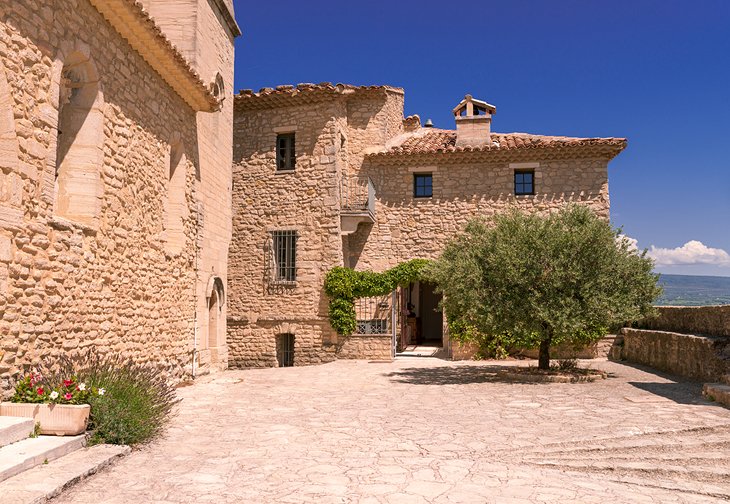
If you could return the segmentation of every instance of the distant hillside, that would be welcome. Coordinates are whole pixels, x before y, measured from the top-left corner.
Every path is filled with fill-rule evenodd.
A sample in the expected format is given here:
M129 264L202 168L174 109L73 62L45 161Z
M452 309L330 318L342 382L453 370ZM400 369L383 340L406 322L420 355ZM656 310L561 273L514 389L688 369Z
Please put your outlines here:
M655 304L661 306L681 306L716 305L730 304L730 277L705 276L683 275L661 274L660 283L664 289L664 293Z

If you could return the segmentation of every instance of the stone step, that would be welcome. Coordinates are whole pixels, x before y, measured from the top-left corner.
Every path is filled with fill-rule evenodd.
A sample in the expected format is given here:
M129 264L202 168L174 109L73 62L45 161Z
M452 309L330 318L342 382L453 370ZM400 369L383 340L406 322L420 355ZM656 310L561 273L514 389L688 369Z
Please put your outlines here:
M0 448L0 482L1 482L31 468L51 461L80 449L85 445L85 435L77 436L39 436L35 438L28 438Z
M725 406L730 407L730 385L722 383L706 383L703 387L703 395L708 399L716 402Z
M33 419L7 416L0 416L0 448L7 445L26 439L34 432L34 424Z
M80 449L48 463L30 469L0 483L0 496L3 504L41 504L59 495L62 491L111 464L130 452L130 448L126 446L108 445L97 445L92 447Z

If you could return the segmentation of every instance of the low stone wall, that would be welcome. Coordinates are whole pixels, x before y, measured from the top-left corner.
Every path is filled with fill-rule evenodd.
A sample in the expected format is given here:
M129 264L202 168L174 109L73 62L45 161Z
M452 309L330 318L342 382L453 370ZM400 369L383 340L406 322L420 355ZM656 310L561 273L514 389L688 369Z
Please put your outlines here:
M640 324L641 328L682 333L711 335L716 336L730 336L730 305L717 306L679 307L657 307L658 316L644 321Z
M392 336L388 334L382 335L377 335L373 334L367 335L362 335L354 334L349 336L340 337L338 343L337 358L344 359L392 360L391 347L392 349Z
M647 330L628 328L624 328L621 332L623 336L623 347L620 354L621 359L636 363L647 365L666 372L697 380L712 381L718 381L722 375L730 373L730 338L714 336L702 336L655 330Z

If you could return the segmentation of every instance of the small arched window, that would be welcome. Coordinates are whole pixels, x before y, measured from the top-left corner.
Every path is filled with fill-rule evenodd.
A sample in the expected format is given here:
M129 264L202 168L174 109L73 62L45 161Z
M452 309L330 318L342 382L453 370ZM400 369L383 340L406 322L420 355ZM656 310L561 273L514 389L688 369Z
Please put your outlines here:
M68 56L64 62L60 80L58 134L56 148L55 195L54 210L56 215L86 224L93 225L100 212L103 187L101 172L103 161L104 120L102 107L103 101L96 69L89 57L81 52L77 51Z
M182 140L177 140L171 145L169 157L169 170L167 180L167 189L165 198L164 219L166 245L169 253L178 254L185 246L185 221L189 215L186 197L186 169L187 161Z

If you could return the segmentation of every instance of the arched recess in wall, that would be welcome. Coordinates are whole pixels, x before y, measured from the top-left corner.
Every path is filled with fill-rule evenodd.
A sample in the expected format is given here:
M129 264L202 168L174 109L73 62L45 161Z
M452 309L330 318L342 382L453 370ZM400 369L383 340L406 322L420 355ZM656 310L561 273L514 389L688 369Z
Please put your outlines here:
M225 302L225 296L224 285L222 281L219 277L214 276L209 279L206 289L206 295L208 306L208 348L215 348L221 345L219 336L221 324L220 323L222 306Z
M87 49L74 51L64 58L59 85L58 120L58 130L56 146L56 163L54 191L54 213L58 216L89 225L95 226L100 213L103 194L102 172L104 132L103 97L96 68Z
M19 166L18 141L16 133L13 109L13 101L10 87L7 81L4 69L0 66L0 207L20 207L22 202L22 183L18 170Z
M189 215L186 196L186 172L187 158L185 154L184 142L176 136L171 143L169 155L166 192L164 200L164 226L166 247L168 252L174 254L180 253L185 245L184 223Z

